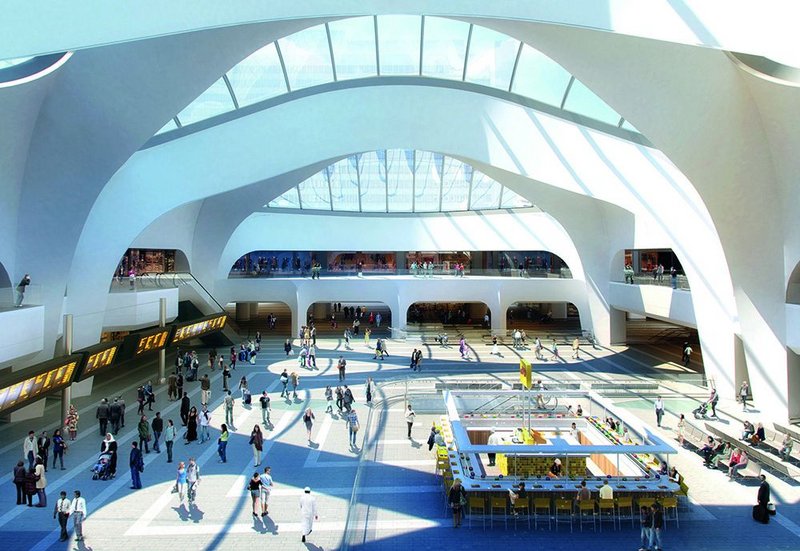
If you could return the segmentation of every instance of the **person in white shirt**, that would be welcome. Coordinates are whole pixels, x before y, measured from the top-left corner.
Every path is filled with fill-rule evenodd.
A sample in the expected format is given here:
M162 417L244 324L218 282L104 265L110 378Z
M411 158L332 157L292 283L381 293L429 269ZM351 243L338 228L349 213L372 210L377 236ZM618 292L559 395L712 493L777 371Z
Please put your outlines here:
M487 445L494 446L500 445L502 441L501 436L496 432L496 428L492 427L490 435L488 438ZM487 466L495 466L496 454L494 453L488 453L489 465Z
M655 402L655 412L657 420L657 426L661 428L661 423L664 413L664 403L661 397L662 396L658 396Z
M76 537L76 541L83 541L82 524L87 514L86 500L81 497L81 492L77 490L74 493L74 498L71 504L69 514L73 519L73 525Z
M613 499L613 491L612 487L608 484L608 480L605 480L603 485L599 491L599 496L601 500L609 500Z
M274 482L271 473L271 467L267 466L260 478L261 482L261 498L262 512L261 516L264 517L268 515L268 505L271 492L274 486Z
M574 421L571 425L570 432L570 436L576 440L578 440L578 430L575 422Z
M405 414L408 430L407 434L407 438L410 439L412 438L411 434L412 428L414 421L416 415L410 404L408 404Z
M304 487L304 494L300 496L301 526L302 542L306 542L306 536L312 532L313 522L318 519L317 505L315 496L312 496L310 487Z
M25 439L23 443L23 454L24 458L28 461L29 470L33 470L35 466L35 461L37 448L35 435L34 431L29 431L28 435Z
M61 532L59 541L66 541L68 538L67 524L71 507L71 503L69 499L67 499L67 495L65 491L60 491L60 498L57 502L54 509L53 518L57 518L61 529Z
M202 410L198 415L200 427L200 434L199 443L201 444L207 440L210 440L209 429L210 419L211 415L206 405L202 405Z

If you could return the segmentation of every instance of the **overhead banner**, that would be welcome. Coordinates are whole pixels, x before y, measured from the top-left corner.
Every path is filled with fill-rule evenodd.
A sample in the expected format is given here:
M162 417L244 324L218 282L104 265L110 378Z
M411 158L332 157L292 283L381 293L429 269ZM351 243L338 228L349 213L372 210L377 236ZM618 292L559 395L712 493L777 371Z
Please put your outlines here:
M19 379L9 381L5 384L0 384L0 413L5 413L24 406L40 399L51 393L67 387L72 383L79 364L83 359L83 354L74 354L45 362L23 370L24 375L16 374Z
M525 389L530 389L532 385L532 364L527 360L521 357L519 365L520 381Z
M214 332L222 330L227 322L227 314L222 313L204 317L206 318L188 323L178 325L172 340L172 345L187 340Z

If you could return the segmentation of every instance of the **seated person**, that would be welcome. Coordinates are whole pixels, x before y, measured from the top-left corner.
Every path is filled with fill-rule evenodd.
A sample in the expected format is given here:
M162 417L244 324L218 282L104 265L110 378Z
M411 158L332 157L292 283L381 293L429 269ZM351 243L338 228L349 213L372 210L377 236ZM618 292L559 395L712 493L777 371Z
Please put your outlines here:
M667 463L663 460L660 465L659 473L662 477L668 475L669 471Z
M712 455L716 446L715 441L713 437L709 436L699 452L704 458L704 462L705 466L709 466L711 462Z
M716 468L716 462L718 458L726 453L729 449L729 445L722 441L718 441L715 445L710 456L708 467L712 468Z
M549 471L547 475L550 478L560 478L562 473L562 469L561 460L558 458L556 458L551 466Z
M512 513L515 517L519 514L517 512L514 508L516 503L518 499L527 497L527 493L525 487L525 482L519 482L516 493L513 489L509 489L509 497L511 504Z
M791 454L793 447L793 441L790 435L786 434L783 439L781 447L779 451L779 455L783 461L788 461L788 459Z
M683 476L677 471L676 467L672 467L670 470L669 475L669 479L670 481L675 483L680 484L683 482Z
M765 430L762 423L759 422L756 429L754 434L750 437L750 441L753 446L757 445L765 440Z
M608 480L606 479L601 487L599 491L599 496L601 500L609 500L613 499L613 491L612 487L608 484Z
M614 420L613 418L609 418L607 423L611 431L616 431L617 429L617 425Z
M741 440L748 440L755 432L755 427L749 421L745 420L744 422L742 435Z
M748 462L748 459L745 452L737 448L733 451L729 465L728 477L732 478L735 476L736 472L746 467Z
M570 432L570 436L573 438L577 440L578 438L578 430L575 422L574 421L571 425Z
M582 417L583 415L583 411L581 406L580 403L577 407L576 414L578 417Z
M587 486L586 480L581 481L581 486L576 498L576 502L587 501L591 500L591 493Z
M446 443L439 429L436 429L436 433L434 437L434 442L436 446L442 446L442 447L446 446Z

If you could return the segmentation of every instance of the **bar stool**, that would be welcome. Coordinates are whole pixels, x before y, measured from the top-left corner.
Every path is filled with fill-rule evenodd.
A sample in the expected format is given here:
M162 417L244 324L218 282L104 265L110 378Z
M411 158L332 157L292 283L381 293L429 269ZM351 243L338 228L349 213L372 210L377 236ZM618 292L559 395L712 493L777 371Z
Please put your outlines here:
M602 532L602 525L604 520L610 519L612 523L612 527L616 530L616 526L615 503L613 499L599 499L599 522L600 532Z
M650 508L656 501L656 499L651 497L639 497L636 501L637 506L637 510L641 510L642 507Z
M555 501L555 512L556 530L558 530L558 524L564 522L569 522L571 533L573 530L573 506L572 501L567 499L557 498Z
M577 502L577 506L581 531L583 531L583 524L586 522L591 522L594 530L596 531L596 501L592 499L590 500L585 500Z
M493 528L495 514L496 510L501 512L501 517L504 523L506 530L507 528L507 509L506 496L502 497L490 497L490 524Z
M634 519L633 498L630 496L621 496L616 499L617 511L618 517L620 524L621 529L621 522L623 518L622 513L622 509L629 509L629 514L628 518L630 519L632 529L634 526Z
M528 525L528 529L530 529L531 525L529 506L529 498L520 496L512 506L512 512L514 520L514 526L516 531L519 520L526 520Z
M664 515L664 521L665 529L668 522L672 520L676 522L676 527L679 527L679 519L678 498L673 496L674 497L665 497L660 500L660 503L663 509ZM669 511L672 510L674 514L670 516Z
M469 526L471 529L473 516L479 515L483 523L484 531L486 527L485 523L487 514L486 502L484 497L470 496L468 500L469 510Z
M542 511L544 511L544 518L546 518L548 523L548 530L552 529L551 528L552 517L551 512L551 501L549 497L542 497L538 498L533 498L534 527L538 530L538 523Z

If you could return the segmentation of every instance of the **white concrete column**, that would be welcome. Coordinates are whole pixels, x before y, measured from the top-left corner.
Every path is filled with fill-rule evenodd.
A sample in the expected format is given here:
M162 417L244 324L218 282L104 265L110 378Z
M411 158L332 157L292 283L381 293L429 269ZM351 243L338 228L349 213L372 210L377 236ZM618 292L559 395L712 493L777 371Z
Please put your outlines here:
M250 321L250 311L249 304L245 302L237 302L236 305L235 316L237 321Z
M611 307L609 317L610 323L609 340L608 342L612 345L625 345L627 342L627 319L626 312Z

